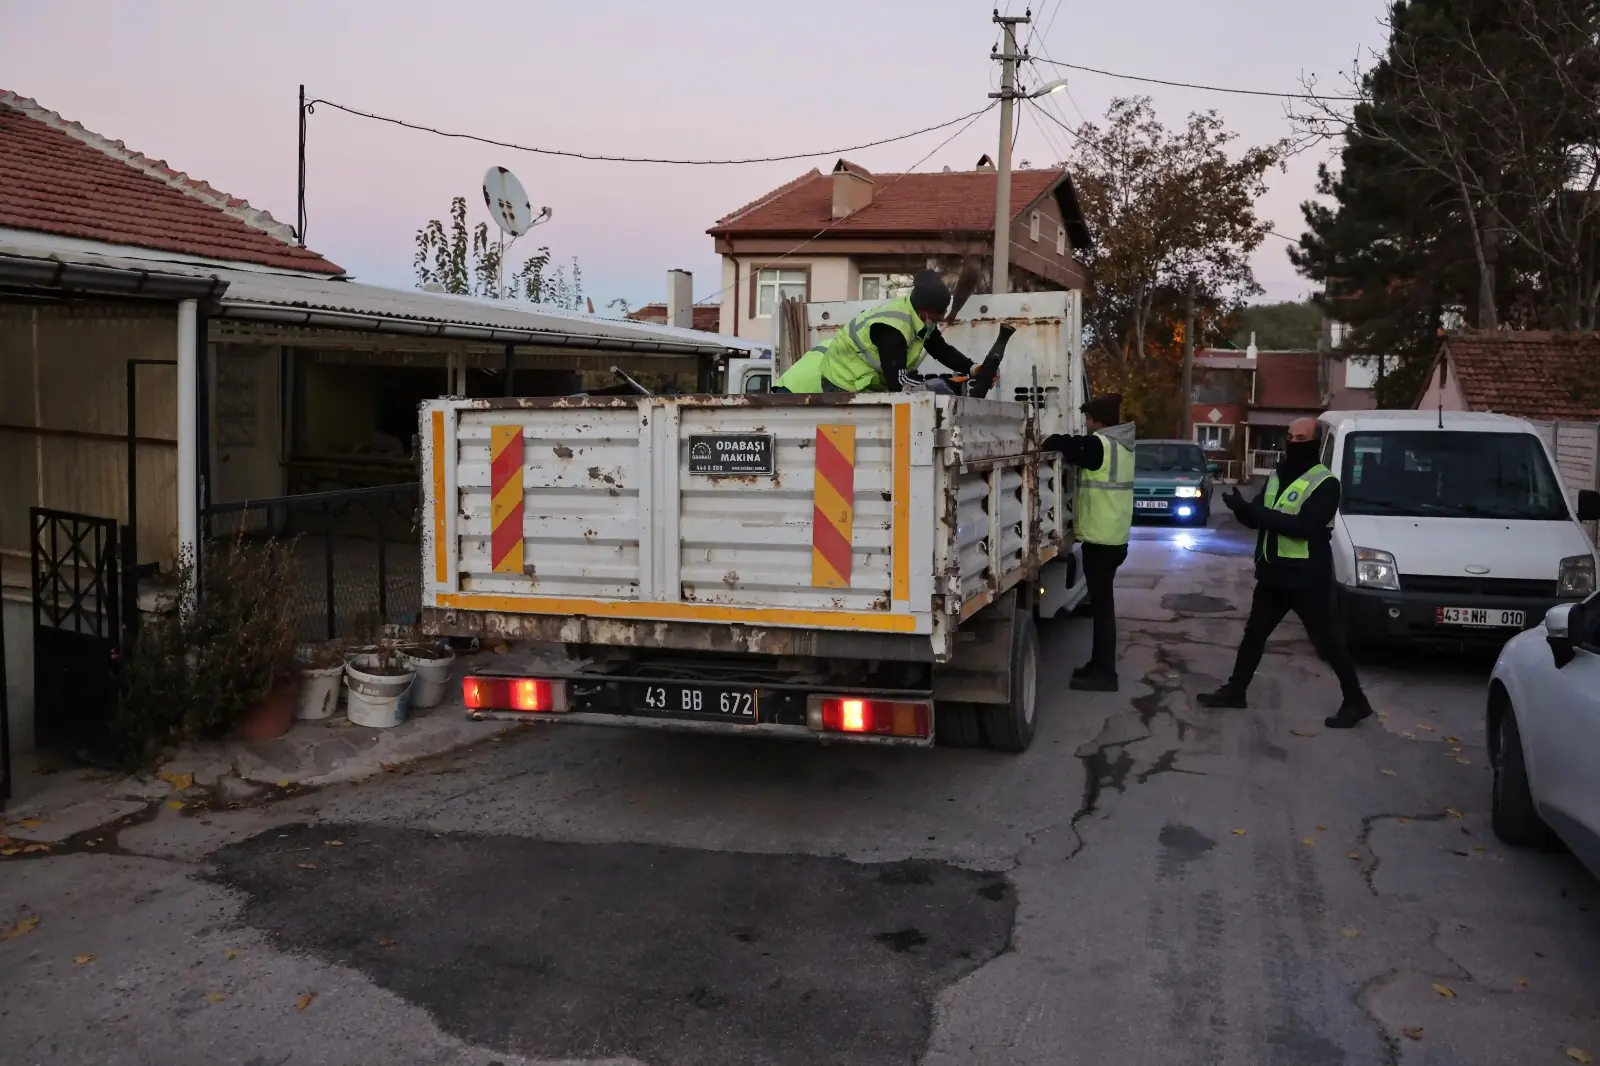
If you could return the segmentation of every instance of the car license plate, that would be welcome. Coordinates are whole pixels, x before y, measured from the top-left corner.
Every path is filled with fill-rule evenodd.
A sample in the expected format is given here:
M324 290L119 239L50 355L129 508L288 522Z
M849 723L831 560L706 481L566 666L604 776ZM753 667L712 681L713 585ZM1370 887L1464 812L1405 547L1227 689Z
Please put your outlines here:
M749 687L671 682L632 682L625 687L626 706L635 713L656 716L689 718L753 724L759 720L758 691Z
M1436 623L1442 625L1489 628L1523 628L1525 616L1524 611L1489 608L1438 607L1436 611Z
M1135 500L1135 508L1141 510L1165 510L1168 506L1168 501L1162 500Z

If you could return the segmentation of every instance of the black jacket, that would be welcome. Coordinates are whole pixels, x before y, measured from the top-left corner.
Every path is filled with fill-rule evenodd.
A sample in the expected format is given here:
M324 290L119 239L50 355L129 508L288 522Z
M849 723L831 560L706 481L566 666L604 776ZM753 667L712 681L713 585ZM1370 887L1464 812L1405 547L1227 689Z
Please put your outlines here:
M1298 514L1292 515L1270 509L1265 486L1254 499L1244 500L1238 505L1229 504L1242 525L1258 531L1256 549L1256 577L1258 582L1282 588L1305 588L1332 582L1331 527L1340 499L1340 487L1336 477L1328 477L1303 501ZM1308 541L1309 559L1304 562L1270 559L1267 552L1268 535L1273 533ZM1296 472L1292 478L1285 477L1284 466L1279 466L1279 492L1283 492L1303 471Z
M1100 437L1092 433L1083 435L1053 434L1040 443L1040 450L1061 453L1066 462L1086 470L1097 470L1104 461L1104 446Z
M907 368L908 344L903 335L892 326L881 322L870 326L869 338L877 349L884 376L885 387L892 391L899 390L901 372ZM955 373L970 374L974 366L972 361L946 341L937 329L932 329L924 339L924 348L927 354Z

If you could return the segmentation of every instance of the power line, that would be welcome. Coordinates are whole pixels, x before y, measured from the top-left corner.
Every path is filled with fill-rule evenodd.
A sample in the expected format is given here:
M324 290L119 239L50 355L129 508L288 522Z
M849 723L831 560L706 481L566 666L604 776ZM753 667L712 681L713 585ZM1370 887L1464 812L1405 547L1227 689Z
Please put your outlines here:
M1046 59L1035 58L1033 62L1046 63L1053 66L1095 74L1117 79L1174 87L1241 95L1287 99L1356 102L1359 97L1305 93L1274 92L1190 83L1118 73L1081 65Z
M329 100L319 98L306 102L306 110L311 113L316 105L323 104L352 115L446 138L467 140L503 148L549 156L604 162L690 166L727 166L792 161L853 152L906 140L975 119L988 110L991 105L947 121L907 133L842 148L764 157L725 159L682 159L604 155L528 146L465 133L455 132L360 110Z

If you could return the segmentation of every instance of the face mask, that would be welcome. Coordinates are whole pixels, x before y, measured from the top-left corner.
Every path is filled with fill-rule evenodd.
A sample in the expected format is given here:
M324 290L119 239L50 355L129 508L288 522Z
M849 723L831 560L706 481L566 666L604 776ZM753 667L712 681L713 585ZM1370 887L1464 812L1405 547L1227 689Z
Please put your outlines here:
M1314 440L1308 441L1291 441L1286 445L1285 458L1292 463L1309 465L1317 461L1318 453L1318 443Z

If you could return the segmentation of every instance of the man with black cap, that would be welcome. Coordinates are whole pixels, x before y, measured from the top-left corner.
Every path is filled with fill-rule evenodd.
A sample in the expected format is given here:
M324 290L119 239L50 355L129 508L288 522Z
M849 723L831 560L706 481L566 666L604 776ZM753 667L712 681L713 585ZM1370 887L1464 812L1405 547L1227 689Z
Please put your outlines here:
M771 391L778 393L897 391L914 379L914 370L928 354L956 373L971 373L973 362L943 339L935 326L945 316L951 301L951 292L937 271L927 269L916 276L910 293L857 314L827 342L807 352L778 379Z
M1332 616L1333 574L1329 533L1339 504L1340 490L1336 476L1319 461L1316 420L1304 417L1291 424L1283 459L1257 498L1247 501L1233 488L1222 498L1244 526L1258 530L1255 565L1257 585L1231 677L1220 689L1197 697L1202 705L1215 708L1246 708L1246 693L1273 630L1291 610L1300 618L1312 642L1339 679L1343 701L1337 713L1324 719L1327 728L1350 729L1373 713L1362 689L1341 632Z
M1126 559L1132 524L1136 428L1133 422L1120 422L1121 395L1111 394L1095 398L1081 406L1090 433L1082 436L1055 434L1042 441L1042 450L1061 452L1065 461L1078 467L1074 523L1081 550L1084 574L1093 616L1093 646L1089 662L1074 670L1068 687L1077 690L1115 692L1119 686L1116 663L1116 638L1114 584L1116 571Z

